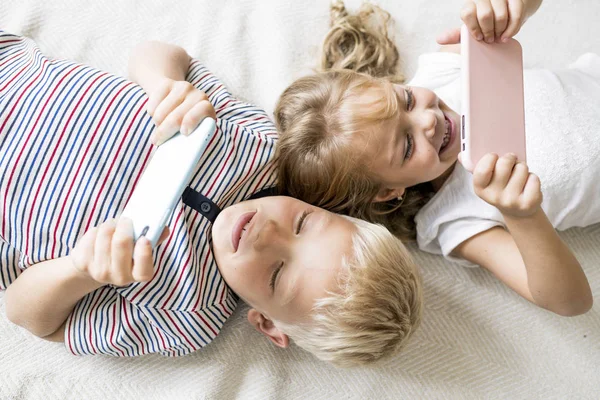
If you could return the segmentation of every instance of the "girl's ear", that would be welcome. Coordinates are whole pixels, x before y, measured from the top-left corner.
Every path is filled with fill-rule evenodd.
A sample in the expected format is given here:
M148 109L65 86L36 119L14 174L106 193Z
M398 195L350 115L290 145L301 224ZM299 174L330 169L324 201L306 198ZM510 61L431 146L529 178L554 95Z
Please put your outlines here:
M379 192L374 198L374 202L386 202L390 200L395 199L401 200L401 199L405 192L405 188L398 188L394 189L390 188L382 188Z
M264 335L276 345L279 347L284 348L288 347L289 343L289 337L278 329L274 324L273 321L263 314L255 309L250 309L248 312L248 321L260 332Z

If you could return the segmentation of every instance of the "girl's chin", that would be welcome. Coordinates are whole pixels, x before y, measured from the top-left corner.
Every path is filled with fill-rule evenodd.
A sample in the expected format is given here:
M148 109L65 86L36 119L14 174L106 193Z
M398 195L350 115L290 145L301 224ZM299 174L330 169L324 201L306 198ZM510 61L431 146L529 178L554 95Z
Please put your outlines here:
M453 163L458 160L458 156L460 152L460 141L457 142L459 143L453 143L451 148L446 149L446 151L442 154L441 161L446 162Z
M453 149L452 153L450 155L449 159L453 162L458 161L458 156L460 153L460 141L456 149Z

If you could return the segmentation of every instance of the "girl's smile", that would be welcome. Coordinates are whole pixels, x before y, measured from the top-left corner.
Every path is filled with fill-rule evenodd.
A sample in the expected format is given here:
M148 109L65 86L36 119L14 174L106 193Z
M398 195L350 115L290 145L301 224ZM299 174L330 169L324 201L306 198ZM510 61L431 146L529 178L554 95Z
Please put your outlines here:
M369 132L353 137L353 146L368 162L368 167L383 183L382 193L375 200L386 201L402 195L406 188L426 182L431 182L444 175L456 162L460 149L459 131L460 127L459 115L447 106L433 91L423 88L394 85L394 92L397 98L397 117L384 122Z

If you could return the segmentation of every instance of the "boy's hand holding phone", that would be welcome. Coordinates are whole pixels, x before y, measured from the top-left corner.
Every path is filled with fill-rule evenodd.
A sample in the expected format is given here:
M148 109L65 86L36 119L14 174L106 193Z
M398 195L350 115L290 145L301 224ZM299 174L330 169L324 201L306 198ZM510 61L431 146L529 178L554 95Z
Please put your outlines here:
M111 219L96 227L89 230L80 238L72 252L69 256L75 268L81 273L96 282L104 285L111 284L118 286L124 286L134 282L143 282L148 281L153 277L154 271L152 248L148 240L143 237L134 242L132 221L126 217L118 220ZM165 228L160 238L159 243L165 240L168 236L169 230Z
M208 100L207 94L196 88L190 83L186 81L178 81L168 78L164 78L157 88L150 93L147 108L147 112L152 116L157 128L151 137L152 144L159 146L179 131L184 135L189 135L205 117L210 117L216 120L216 114L213 106Z
M492 153L488 153L477 164L473 173L473 182L475 194L488 203L498 208L503 215L519 218L532 216L540 209L543 197L539 178L534 174L529 172L528 166L523 162L517 162L517 157L513 154L508 154L501 157Z

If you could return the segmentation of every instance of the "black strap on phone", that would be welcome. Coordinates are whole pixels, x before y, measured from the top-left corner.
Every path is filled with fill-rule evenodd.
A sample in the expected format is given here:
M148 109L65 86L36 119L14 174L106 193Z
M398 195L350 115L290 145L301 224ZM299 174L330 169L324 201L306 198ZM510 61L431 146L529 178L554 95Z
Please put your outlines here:
M212 222L213 224L221 211L220 207L207 197L187 186L183 193L182 198L183 203L196 211ZM250 196L248 200L277 195L277 189L274 187L270 188L264 189Z
M182 198L183 203L198 212L210 221L214 223L218 215L221 211L218 205L208 198L200 193L194 190L187 186L183 193Z

